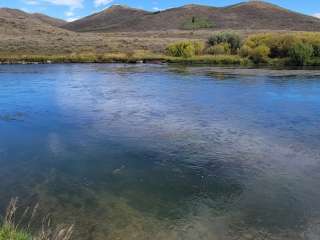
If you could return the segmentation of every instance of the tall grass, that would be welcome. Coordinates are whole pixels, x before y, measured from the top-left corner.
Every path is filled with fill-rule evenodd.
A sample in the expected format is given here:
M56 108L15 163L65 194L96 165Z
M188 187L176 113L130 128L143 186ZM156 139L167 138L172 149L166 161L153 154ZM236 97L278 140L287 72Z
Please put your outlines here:
M74 226L72 225L64 225L53 227L51 223L51 219L48 217L43 218L42 223L41 229L34 234L32 234L30 229L36 216L39 205L37 203L33 208L27 207L19 217L18 214L18 209L17 205L19 200L16 198L11 200L6 212L5 216L0 227L0 240L70 240L71 238Z

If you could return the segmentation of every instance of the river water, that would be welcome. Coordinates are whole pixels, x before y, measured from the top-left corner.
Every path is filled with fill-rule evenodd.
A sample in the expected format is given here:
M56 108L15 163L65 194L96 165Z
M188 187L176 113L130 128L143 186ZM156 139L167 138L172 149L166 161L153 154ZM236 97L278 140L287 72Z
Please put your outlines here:
M41 215L51 214L56 223L75 223L74 239L80 240L129 239L176 240L295 239L318 240L320 233L320 77L304 74L275 76L265 71L261 75L232 74L214 73L200 68L160 65L86 64L56 65L16 65L0 66L0 204L3 212L11 197L18 197L22 208L39 202Z

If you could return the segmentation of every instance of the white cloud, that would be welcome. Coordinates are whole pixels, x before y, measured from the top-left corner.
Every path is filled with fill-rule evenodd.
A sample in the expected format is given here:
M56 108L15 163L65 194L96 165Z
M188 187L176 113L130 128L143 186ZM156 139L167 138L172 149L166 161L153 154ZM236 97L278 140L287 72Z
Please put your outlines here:
M112 2L114 1L112 0L94 0L94 3L95 7L98 7L107 5L111 3Z
M26 3L30 5L36 5L45 3L49 3L55 5L66 6L71 8L69 9L83 8L83 0L25 0Z
M71 10L66 12L65 11L65 16L71 18L69 17L73 17L75 13L73 12L75 11Z
M71 17L66 19L67 22L71 22L75 21L79 19L79 17Z
M312 16L319 18L320 18L320 13L317 13Z
M29 5L37 5L40 3L36 0L25 0L25 3Z
M33 13L30 9L26 8L22 8L21 10L27 13Z
M152 9L155 11L161 11L164 10L158 7L153 7Z
M44 0L46 1L53 4L58 5L68 6L69 7L74 9L75 8L82 8L83 6L83 0Z

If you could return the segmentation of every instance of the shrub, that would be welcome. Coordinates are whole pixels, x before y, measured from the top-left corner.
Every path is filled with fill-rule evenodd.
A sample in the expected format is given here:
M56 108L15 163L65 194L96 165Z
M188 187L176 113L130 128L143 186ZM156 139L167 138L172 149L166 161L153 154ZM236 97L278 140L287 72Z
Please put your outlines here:
M285 35L283 36L273 37L269 44L268 45L270 48L270 56L274 58L281 58L288 57L289 53L289 51L294 45L300 41L298 37L293 35Z
M184 42L180 42L174 43L168 46L166 49L167 54L174 57L182 57L186 58L191 57L195 55L199 55L203 53L204 49L204 45L202 42L192 41L182 41Z
M295 46L300 43L310 44L314 48L313 55L315 57L320 57L320 33L301 32L297 33L268 33L252 35L247 38L243 44L253 49L261 45L265 45L270 48L270 58L285 58L289 57L289 51Z
M217 34L210 37L207 42L209 46L213 46L223 42L222 33L218 34Z
M310 44L306 43L296 43L289 51L289 57L292 63L301 66L305 65L311 58L313 54L313 48Z
M225 32L223 33L219 33L214 35L209 38L207 42L209 46L214 46L223 43L228 43L230 46L232 52L234 53L240 48L241 44L241 39L239 35L235 33Z
M207 51L208 54L217 55L224 55L229 54L231 53L231 49L229 44L227 43L222 43L215 45L208 48Z
M194 41L192 42L195 50L195 55L199 55L203 54L205 48L205 44L202 42L198 41Z
M194 46L191 42L183 41L185 42L180 42L169 45L166 50L168 54L168 55L176 57L185 57L185 58L194 56L195 54L195 50Z
M313 56L316 57L320 57L320 42L318 43L314 43L312 44L313 50Z
M239 55L242 57L249 57L249 56L251 52L252 48L248 47L250 46L244 45L240 48L239 53Z
M268 46L264 45L261 45L249 51L249 58L255 63L263 63L267 62L267 60L269 56L270 52L270 48Z

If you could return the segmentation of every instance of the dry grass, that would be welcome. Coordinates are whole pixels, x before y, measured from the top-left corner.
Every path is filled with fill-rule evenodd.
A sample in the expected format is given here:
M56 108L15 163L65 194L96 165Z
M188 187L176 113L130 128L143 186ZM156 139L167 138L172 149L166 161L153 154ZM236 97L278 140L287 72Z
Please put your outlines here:
M42 223L41 230L33 236L30 229L35 218L36 217L39 204L36 204L33 208L27 207L19 217L17 204L19 199L15 198L11 200L6 212L2 225L0 228L0 240L70 240L72 235L74 226L72 225L64 225L53 227L51 220L49 216L43 218Z

